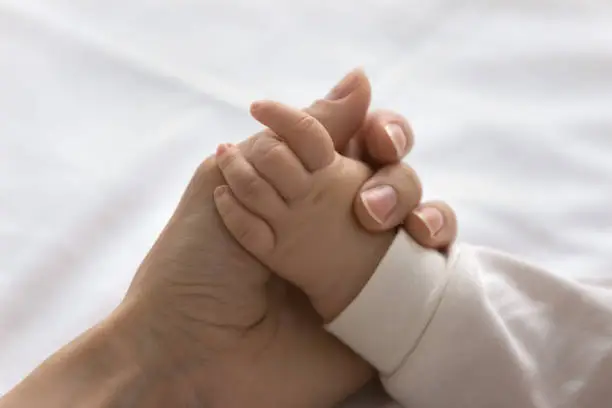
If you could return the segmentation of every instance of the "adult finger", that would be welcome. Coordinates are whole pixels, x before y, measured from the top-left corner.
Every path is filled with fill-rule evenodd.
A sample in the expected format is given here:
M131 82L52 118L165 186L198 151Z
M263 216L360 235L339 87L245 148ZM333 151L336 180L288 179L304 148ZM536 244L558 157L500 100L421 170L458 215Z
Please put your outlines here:
M413 146L414 142L414 138L412 130L407 120L401 115L392 111L386 110L379 110L370 113L366 118L362 127L349 145L345 151L345 155L354 159L364 161L375 167L398 162L409 153Z
M404 223L404 228L409 235L418 243L424 247L434 249L445 250L455 241L457 234L457 221L455 213L447 203L439 201L433 201L420 204L415 210L410 212L407 216Z
M345 76L328 94L324 99L319 99L304 110L319 121L326 129L330 135L337 151L342 151L363 125L371 101L371 85L363 70L355 69Z
M421 184L417 175L409 166L400 163L384 167L380 170L363 185L354 203L355 213L359 221L366 230L374 232L387 230L404 223L407 215L419 205L422 194Z
M345 76L329 93L324 99L317 100L303 110L311 116L318 120L328 132L334 144L336 151L342 152L362 127L370 104L371 88L368 78L362 70L356 69ZM251 156L257 137L261 136L261 132L239 144L247 159ZM262 133L270 133L270 129L264 129Z

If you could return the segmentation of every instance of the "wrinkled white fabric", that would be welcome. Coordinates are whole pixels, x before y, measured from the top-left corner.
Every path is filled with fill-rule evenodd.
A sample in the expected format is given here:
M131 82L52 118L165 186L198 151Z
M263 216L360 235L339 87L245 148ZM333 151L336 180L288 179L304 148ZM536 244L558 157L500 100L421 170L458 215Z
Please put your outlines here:
M396 109L412 120L417 144L408 160L422 177L426 198L444 198L458 211L462 240L494 247L526 257L568 279L597 282L612 271L612 191L612 115L612 6L608 0L349 0L327 1L235 0L213 1L169 0L0 0L0 392L7 390L47 356L110 311L120 299L141 259L170 215L194 168L218 143L241 140L258 128L246 111L252 99L271 97L301 106L326 94L329 87L353 66L363 65L374 83L374 106Z
M420 248L405 234L400 234L375 273L356 299L328 326L328 330L355 350L380 371L382 383L391 396L405 407L434 408L468 407L473 408L609 407L612 400L612 390L609 385L612 378L612 291L607 289L612 283L612 276L601 280L598 285L585 285L576 280L569 280L494 250L464 245L453 248L448 257Z

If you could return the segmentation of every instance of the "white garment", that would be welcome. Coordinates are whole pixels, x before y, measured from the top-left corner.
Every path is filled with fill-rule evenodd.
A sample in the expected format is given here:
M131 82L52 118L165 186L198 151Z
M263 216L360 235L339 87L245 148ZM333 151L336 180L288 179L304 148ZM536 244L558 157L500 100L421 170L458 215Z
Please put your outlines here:
M260 128L247 114L253 99L270 98L301 106L325 95L336 80L354 66L363 66L372 80L374 106L399 111L411 121L417 142L408 159L422 179L426 199L446 199L458 213L462 240L495 247L526 257L570 279L595 280L612 272L612 190L612 1L608 0L217 0L0 0L0 394L10 389L45 358L112 311L121 298L139 264L165 224L198 163L223 142L238 142ZM350 407L381 408L384 403L361 396Z
M612 278L603 279L595 285L568 280L493 250L463 245L455 247L447 257L421 248L402 232L371 279L358 296L339 317L328 326L329 330L380 370L383 384L389 393L406 408L480 408L609 407L612 402L612 293L609 289Z

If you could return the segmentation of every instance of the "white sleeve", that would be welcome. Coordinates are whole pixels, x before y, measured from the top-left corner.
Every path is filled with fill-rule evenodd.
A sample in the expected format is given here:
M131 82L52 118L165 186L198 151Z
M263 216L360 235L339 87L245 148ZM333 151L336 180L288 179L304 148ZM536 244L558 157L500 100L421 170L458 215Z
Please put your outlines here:
M610 407L612 403L612 294L605 286L589 286L570 281L495 251L468 246L455 246L447 257L421 248L404 233L400 233L371 279L354 302L326 328L376 367L389 394L404 406L414 408L477 408Z

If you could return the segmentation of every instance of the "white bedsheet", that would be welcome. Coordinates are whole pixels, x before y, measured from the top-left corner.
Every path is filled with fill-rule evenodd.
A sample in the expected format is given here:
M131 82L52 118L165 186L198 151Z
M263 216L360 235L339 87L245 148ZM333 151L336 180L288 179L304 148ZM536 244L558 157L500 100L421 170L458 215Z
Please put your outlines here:
M267 96L300 105L325 94L334 81L354 66L364 66L374 83L374 106L394 108L412 119L418 145L408 160L421 174L427 198L444 198L457 209L463 240L493 246L525 256L563 274L586 280L612 271L612 4L607 0L321 0L299 1L262 0L0 0L0 394L9 389L49 354L110 311L118 303L134 271L172 211L195 166L222 141L239 141L258 128L246 113L249 101Z

